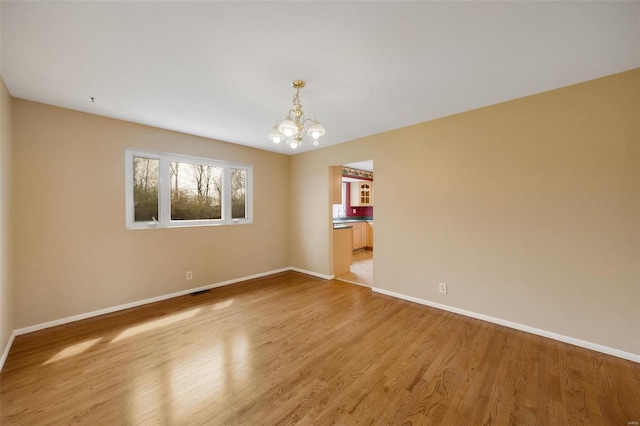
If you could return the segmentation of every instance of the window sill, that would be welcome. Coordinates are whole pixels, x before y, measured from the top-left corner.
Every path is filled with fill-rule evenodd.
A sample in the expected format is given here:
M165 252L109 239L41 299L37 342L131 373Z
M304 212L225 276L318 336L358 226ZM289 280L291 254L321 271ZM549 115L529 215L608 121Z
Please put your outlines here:
M208 227L227 226L248 225L253 224L253 220L241 220L237 221L229 221L214 223L196 223L192 222L186 223L171 223L167 225L161 224L159 223L154 225L144 224L129 226L126 227L127 230L138 230L161 229L186 228L199 227Z

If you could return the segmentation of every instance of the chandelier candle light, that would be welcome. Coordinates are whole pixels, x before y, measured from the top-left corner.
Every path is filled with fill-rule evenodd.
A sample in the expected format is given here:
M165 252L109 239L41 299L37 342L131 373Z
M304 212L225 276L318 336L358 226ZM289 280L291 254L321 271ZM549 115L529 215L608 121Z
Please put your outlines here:
M296 80L292 82L292 87L297 90L293 98L293 102L294 108L289 111L288 115L283 115L278 118L272 130L268 135L268 139L277 144L284 140L292 149L296 149L303 141L303 133L305 133L311 138L313 146L317 146L321 143L320 138L326 133L324 128L318 121L313 112L308 113L304 113L299 98L299 90L305 86L305 82L300 80Z

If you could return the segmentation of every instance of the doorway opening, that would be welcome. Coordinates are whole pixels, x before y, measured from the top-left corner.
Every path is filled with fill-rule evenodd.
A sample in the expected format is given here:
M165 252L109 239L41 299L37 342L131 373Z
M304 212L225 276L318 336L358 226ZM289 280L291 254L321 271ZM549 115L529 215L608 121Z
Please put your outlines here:
M335 176L334 191L340 191L339 204L333 204L334 252L334 272L336 279L373 288L374 232L374 185L373 160L343 164L339 169L339 177ZM333 198L335 203L339 198Z

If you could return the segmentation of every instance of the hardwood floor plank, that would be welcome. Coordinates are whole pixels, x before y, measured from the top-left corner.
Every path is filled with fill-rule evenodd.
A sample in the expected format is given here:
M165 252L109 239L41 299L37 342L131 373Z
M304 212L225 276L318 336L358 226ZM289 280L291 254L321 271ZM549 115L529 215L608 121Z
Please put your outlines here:
M533 335L378 294L366 288L337 281L326 281L292 271L101 316L16 337L0 378L0 421L1 425L95 424L168 425L195 424L249 425L296 424L507 424L530 425L557 424L626 424L640 419L640 365Z

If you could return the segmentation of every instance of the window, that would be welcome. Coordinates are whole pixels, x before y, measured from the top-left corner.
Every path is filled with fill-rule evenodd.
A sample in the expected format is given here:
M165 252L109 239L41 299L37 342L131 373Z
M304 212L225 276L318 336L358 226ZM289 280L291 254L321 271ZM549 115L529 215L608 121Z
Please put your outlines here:
M151 158L139 156L133 157L133 201L135 206L134 217L134 221L152 221L159 217L158 210L159 190L159 160L156 158Z
M342 181L341 186L341 194L342 204L333 204L333 218L338 219L346 217L346 205L347 187L347 183Z
M171 190L171 221L218 219L222 219L222 168L198 163L171 161L170 166Z
M210 159L163 153L126 150L126 219L128 229L164 227L192 226L252 223L252 166L229 163Z
M232 169L231 171L232 211L232 219L246 218L247 214L246 207L246 193L247 169Z

